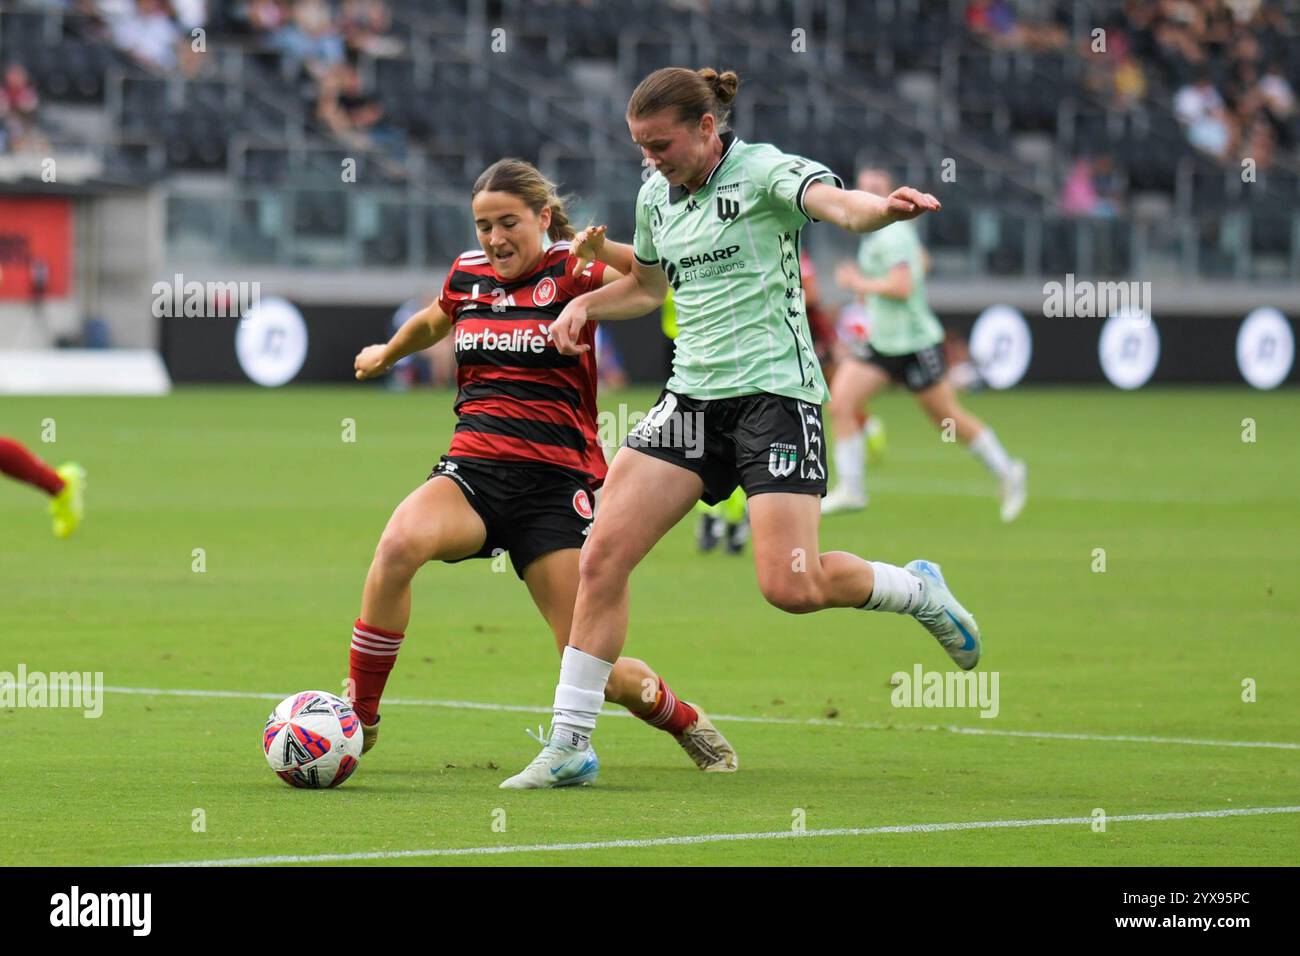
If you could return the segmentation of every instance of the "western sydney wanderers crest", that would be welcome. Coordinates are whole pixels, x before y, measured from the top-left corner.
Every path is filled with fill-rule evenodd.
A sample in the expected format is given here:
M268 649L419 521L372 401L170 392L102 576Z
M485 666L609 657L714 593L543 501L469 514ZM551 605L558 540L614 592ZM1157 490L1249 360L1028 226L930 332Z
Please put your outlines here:
M573 497L573 505L577 513L584 519L591 519L593 515L590 499L586 491L581 489L576 491Z
M798 449L794 444L774 443L770 445L769 458L769 471L774 477L783 478L792 474L798 461Z
M552 277L548 276L537 283L533 291L533 303L538 306L544 306L548 305L555 299L557 288L555 281Z

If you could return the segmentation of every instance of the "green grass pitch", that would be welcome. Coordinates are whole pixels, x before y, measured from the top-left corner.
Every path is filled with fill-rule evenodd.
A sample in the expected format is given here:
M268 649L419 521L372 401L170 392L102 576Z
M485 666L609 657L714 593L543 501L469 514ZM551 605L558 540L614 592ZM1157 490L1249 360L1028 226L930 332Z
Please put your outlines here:
M1300 806L1300 596L1300 396L1295 391L1026 389L968 399L1030 467L1030 504L1016 525L999 524L991 480L964 449L942 442L902 392L876 404L890 431L886 461L870 470L871 508L824 522L821 545L899 564L920 556L941 562L955 592L976 613L985 635L984 670L999 672L1000 713L987 720L971 709L901 709L890 705L893 672L949 669L947 655L910 619L845 611L788 617L762 601L749 557L696 554L690 518L664 540L634 576L629 653L645 658L684 696L716 714L741 756L737 775L701 775L667 737L623 716L603 718L595 741L604 767L595 787L506 794L496 785L536 753L523 728L542 721L558 666L552 640L517 578L482 561L426 567L417 579L413 622L387 698L384 739L338 791L291 791L268 770L259 748L262 723L277 698L308 687L339 691L365 570L386 517L444 450L453 423L449 393L399 395L359 386L275 391L183 388L167 399L3 398L0 429L54 462L75 458L89 469L88 521L70 541L54 540L39 493L0 481L0 587L5 613L0 672L102 671L107 686L214 692L196 697L108 691L98 720L71 709L0 708L6 771L0 775L1 864L95 865L366 854L369 864L1293 864L1300 855L1300 816L1289 813L1086 823L1099 808L1108 817ZM1047 820L1075 822L878 832L879 827ZM649 407L652 390L603 395L602 406ZM383 855L457 848L509 849L492 855ZM53 419L58 443L42 444L43 420ZM1243 441L1243 419L1254 420L1255 441ZM648 840L650 845L554 847ZM355 442L344 442L345 419L355 420Z

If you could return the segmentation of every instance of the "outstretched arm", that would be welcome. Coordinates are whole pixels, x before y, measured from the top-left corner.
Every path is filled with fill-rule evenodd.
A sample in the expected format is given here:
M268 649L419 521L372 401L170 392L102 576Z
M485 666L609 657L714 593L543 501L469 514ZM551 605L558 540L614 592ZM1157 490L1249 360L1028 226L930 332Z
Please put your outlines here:
M452 324L451 320L435 301L408 319L387 343L367 346L355 357L354 364L356 380L365 380L382 375L404 357L432 346L448 334Z
M913 219L927 212L939 211L942 207L934 196L909 187L900 187L886 197L858 190L844 190L825 182L814 182L808 187L804 197L804 207L812 217L832 223L851 232L860 233L875 231L894 222Z
M667 278L659 266L646 266L634 258L631 264L631 272L596 290L577 297L569 302L556 320L550 324L549 331L560 352L567 355L576 355L589 349L588 345L578 343L579 333L588 321L624 320L638 317L657 309L666 297L668 286Z

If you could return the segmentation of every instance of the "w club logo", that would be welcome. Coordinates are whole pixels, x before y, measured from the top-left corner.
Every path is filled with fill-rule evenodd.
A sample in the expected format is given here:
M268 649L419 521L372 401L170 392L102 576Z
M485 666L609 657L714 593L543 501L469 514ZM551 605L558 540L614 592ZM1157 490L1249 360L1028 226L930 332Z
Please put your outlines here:
M740 212L740 205L738 201L721 196L717 197L717 212L719 219L723 222L728 222L736 219Z
M774 477L782 478L792 474L798 461L798 450L794 444L774 443L770 446L769 457L769 471Z

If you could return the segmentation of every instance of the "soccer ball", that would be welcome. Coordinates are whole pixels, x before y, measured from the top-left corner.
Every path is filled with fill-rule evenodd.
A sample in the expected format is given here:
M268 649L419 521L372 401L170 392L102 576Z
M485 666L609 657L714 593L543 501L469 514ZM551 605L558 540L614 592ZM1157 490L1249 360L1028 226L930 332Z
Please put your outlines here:
M333 788L343 783L357 768L363 745L361 726L349 702L327 692L312 690L294 694L278 704L266 722L263 735L263 747L268 764L285 782L296 788Z

